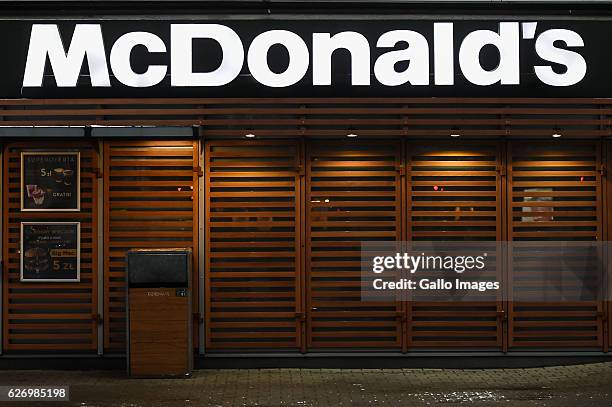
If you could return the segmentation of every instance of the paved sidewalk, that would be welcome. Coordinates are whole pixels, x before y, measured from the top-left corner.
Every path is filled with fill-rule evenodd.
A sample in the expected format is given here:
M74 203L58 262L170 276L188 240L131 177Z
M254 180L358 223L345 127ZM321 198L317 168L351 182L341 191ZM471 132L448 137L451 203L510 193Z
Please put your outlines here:
M479 406L578 406L612 407L612 363L594 364L543 368L470 370L452 369L276 369L199 370L190 379L168 380L129 379L120 371L0 371L0 385L30 386L43 385L70 385L71 402L62 403L0 402L4 406L62 406L99 407L250 406L426 406L433 405L452 406L469 404Z

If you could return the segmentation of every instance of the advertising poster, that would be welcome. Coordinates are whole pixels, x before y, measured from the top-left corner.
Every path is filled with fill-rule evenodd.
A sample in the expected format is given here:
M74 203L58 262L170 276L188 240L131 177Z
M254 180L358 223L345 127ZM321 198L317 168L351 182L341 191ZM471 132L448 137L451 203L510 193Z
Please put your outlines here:
M79 183L80 177L80 159L79 152L22 152L21 159L21 211L80 211L80 187Z
M60 282L80 282L80 222L21 222L21 281Z

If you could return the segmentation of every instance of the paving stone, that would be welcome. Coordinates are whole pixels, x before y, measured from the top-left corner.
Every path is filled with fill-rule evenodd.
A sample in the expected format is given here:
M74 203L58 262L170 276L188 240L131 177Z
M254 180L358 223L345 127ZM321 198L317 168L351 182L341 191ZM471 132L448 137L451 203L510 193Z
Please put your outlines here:
M306 406L427 406L441 403L445 406L472 404L478 406L498 405L511 406L546 406L559 407L580 406L609 407L612 393L612 363L595 364L526 369L346 369L264 369L206 370L196 371L191 379L128 379L123 372L93 371L0 371L0 385L30 386L59 385L71 385L71 401L67 403L28 403L27 407L33 406L126 407L224 406ZM22 403L3 403L7 405L26 406Z

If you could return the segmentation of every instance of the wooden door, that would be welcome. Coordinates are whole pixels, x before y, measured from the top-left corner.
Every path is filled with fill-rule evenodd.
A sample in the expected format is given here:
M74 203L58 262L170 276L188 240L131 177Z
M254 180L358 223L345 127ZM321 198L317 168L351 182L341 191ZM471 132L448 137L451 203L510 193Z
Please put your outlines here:
M387 241L392 242L401 240L401 204L400 181L401 145L399 141L368 141L356 140L326 141L319 140L308 143L306 183L306 259L308 314L308 348L373 348L391 350L401 348L401 336L402 304L398 302L361 302L361 242L366 241Z
M300 252L300 207L301 203L300 182L300 145L293 141L208 141L205 148L206 200L205 208L206 216L206 346L208 350L249 349L296 349L301 347L302 325L302 310Z
M93 143L85 142L24 141L5 144L3 157L4 193L3 209L4 213L3 237L3 347L5 352L45 352L82 353L95 352L97 348L97 243L97 186L96 171L98 167L98 155ZM80 151L80 164L81 208L79 212L20 212L21 152L25 150L64 151ZM80 222L81 246L80 261L80 282L20 282L20 222Z
M474 142L462 140L455 142L413 142L408 144L407 161L407 240L418 242L467 242L467 248L472 248L475 242L498 242L502 240L502 145L496 142L478 141ZM420 298L408 304L408 347L496 349L502 347L503 329L503 293L472 301L451 302L433 297L429 298L420 292ZM498 253L496 261L487 263L496 265L490 270L491 278L502 282L502 253Z
M112 351L125 351L126 251L133 248L191 248L193 252L193 298L198 299L198 172L198 142L190 140L109 140L104 143L104 265L105 299L104 326L105 348ZM197 343L197 322L194 326L194 345ZM197 315L198 301L193 300L193 308Z
M509 343L511 348L601 348L603 344L603 302L582 297L584 289L601 283L601 264L589 264L589 272L587 276L582 275L569 264L563 268L556 263L561 258L557 253L564 246L564 242L596 242L602 239L602 201L600 171L601 159L600 143L593 141L570 142L558 140L547 142L510 142L508 152L508 239L513 246L509 249L509 283L511 304L509 318ZM591 256L587 253L575 260L581 262L590 261ZM563 296L556 293L558 283L562 285Z

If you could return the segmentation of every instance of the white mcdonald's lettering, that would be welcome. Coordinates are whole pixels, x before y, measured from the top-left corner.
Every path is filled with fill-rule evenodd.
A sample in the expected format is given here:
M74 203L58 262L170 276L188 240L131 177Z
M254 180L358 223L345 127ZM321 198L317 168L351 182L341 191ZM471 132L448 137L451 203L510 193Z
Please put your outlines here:
M63 47L58 24L33 24L30 39L23 81L23 87L42 87L45 68L48 59L57 87L76 87L84 60L88 63L91 87L111 87L110 72L122 84L129 87L152 87L162 82L170 71L170 85L174 87L216 87L228 84L235 80L244 69L245 49L242 39L232 28L219 24L170 24L170 65L150 65L144 72L136 73L130 63L130 56L135 46L144 46L148 53L168 53L167 45L162 38L151 32L128 32L117 39L112 46L108 59L101 24L77 24L67 50ZM373 76L382 86L447 86L455 84L454 25L449 22L433 23L432 47L425 36L415 31L404 29L385 32L376 39L369 39L357 31L345 31L332 35L328 32L313 32L309 42L290 30L270 30L257 35L249 45L246 55L248 71L257 82L268 87L289 87L301 81L312 68L312 86L332 86L332 68L335 51L341 49L349 51L351 63L351 86L370 86ZM531 67L536 77L543 83L554 87L570 86L580 82L586 76L587 66L584 56L572 49L584 47L584 41L578 33L565 29L547 29L535 37L537 23L500 22L498 31L476 30L467 34L460 43L457 56L461 73L468 82L478 86L520 84L521 61L520 52L521 46L533 46L544 64ZM194 54L193 43L194 39L208 39L217 42L222 52L221 62L214 70L207 72L193 72L193 59L207 56ZM268 54L271 47L280 45L285 48L289 57L289 63L283 72L274 72L268 65ZM499 63L494 69L487 69L480 64L480 53L486 47L495 47L499 55ZM383 52L373 62L371 48L372 43ZM396 68L400 62L406 62L404 69L397 72ZM554 70L552 64L565 66L560 70ZM430 52L433 52L433 66L430 68ZM433 85L429 82L433 72Z

